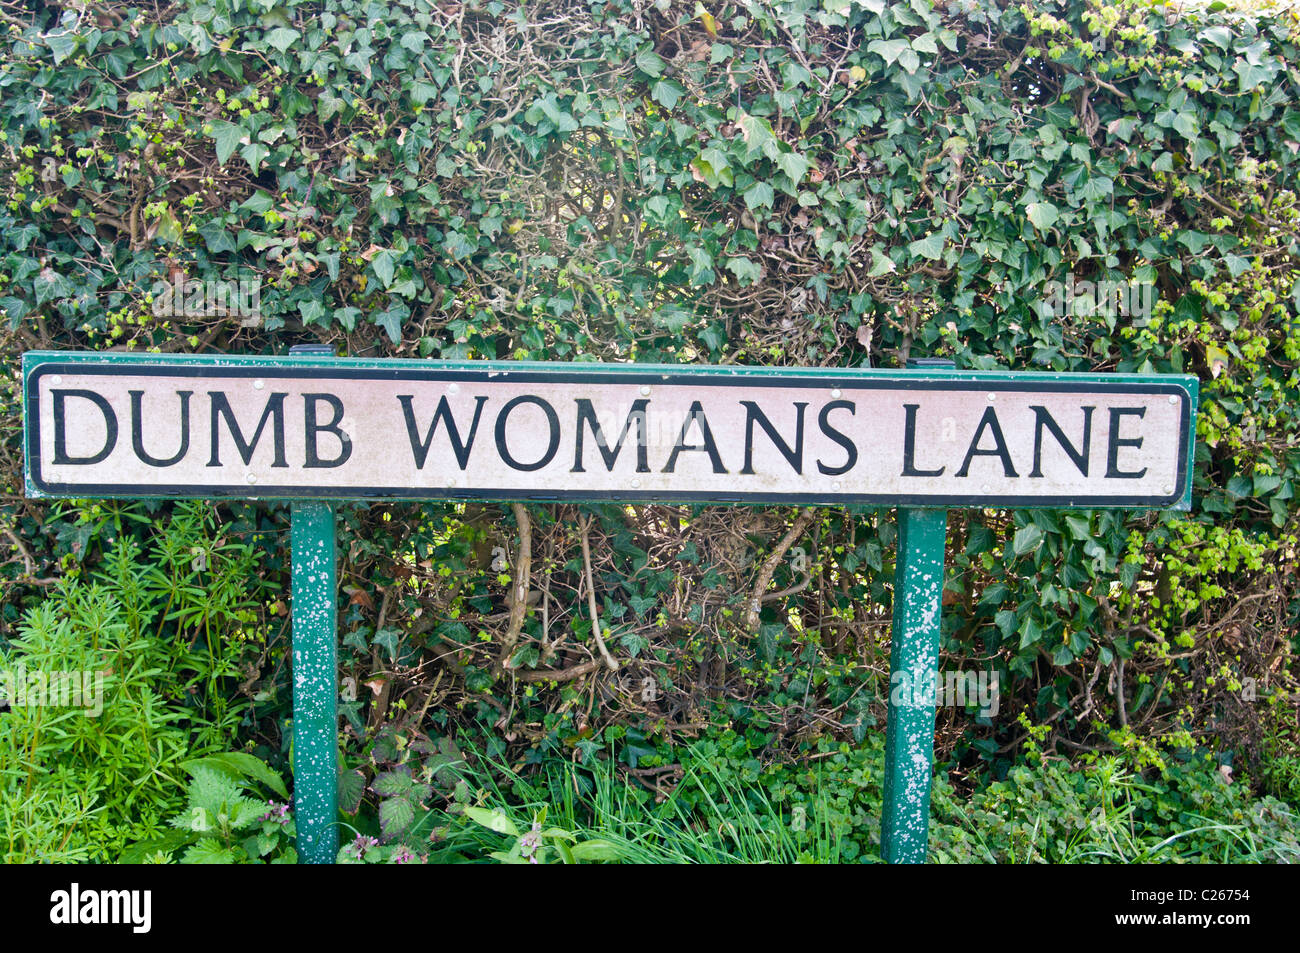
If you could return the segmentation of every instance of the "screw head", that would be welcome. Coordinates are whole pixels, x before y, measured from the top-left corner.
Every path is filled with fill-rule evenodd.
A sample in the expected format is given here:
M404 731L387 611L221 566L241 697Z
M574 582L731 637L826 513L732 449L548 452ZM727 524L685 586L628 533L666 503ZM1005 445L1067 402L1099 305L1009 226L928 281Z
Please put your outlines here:
M833 388L830 393L831 393L831 397L837 399L841 397L842 393L839 388Z
M651 389L649 385L643 384L639 389L639 393L643 396L649 396L651 392Z
M259 390L263 389L265 385L263 380L259 379L254 381L253 385L254 389L258 389Z
M250 473L246 475L246 479L249 484L255 484L257 481L257 475Z

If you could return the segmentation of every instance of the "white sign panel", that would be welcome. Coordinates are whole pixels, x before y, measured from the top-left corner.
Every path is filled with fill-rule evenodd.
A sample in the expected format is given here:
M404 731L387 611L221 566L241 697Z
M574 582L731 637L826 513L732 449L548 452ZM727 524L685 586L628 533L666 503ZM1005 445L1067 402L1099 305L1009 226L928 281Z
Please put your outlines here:
M25 361L28 490L32 495L284 498L440 498L685 500L755 502L854 502L895 505L1187 506L1195 388L1192 378L862 371L778 372L764 369L575 364L445 364L433 361L356 362L336 359L125 359L120 355L39 354Z

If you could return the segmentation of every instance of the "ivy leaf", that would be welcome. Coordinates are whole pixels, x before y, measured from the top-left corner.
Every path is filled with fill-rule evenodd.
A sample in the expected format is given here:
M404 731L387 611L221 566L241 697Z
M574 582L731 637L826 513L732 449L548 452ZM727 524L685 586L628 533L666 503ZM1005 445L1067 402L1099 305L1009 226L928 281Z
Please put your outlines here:
M1091 527L1090 521L1086 516L1072 515L1065 515L1065 521L1072 536L1079 541L1087 541L1093 539L1093 533Z
M945 242L944 236L941 231L931 233L923 238L911 242L908 247L909 254L920 255L928 259L934 260L941 258Z
M412 31L404 33L400 41L400 45L405 49L418 56L422 54L427 45L432 41L427 33L423 31Z
M878 246L872 247L873 265L869 272L869 277L879 277L885 274L896 272L896 266L892 259Z
M658 326L666 329L673 333L680 333L689 322L692 316L690 311L677 305L669 304L656 310L654 317L654 322Z
M301 301L298 306L304 325L316 323L326 324L325 318L327 313L324 303L318 300Z
M377 253L371 262L371 266L384 288L388 288L392 283L395 270L395 263L392 251L384 250Z
M681 84L669 79L663 79L654 84L651 94L652 98L669 110L673 109L686 91Z
M1034 523L1030 523L1015 532L1012 542L1012 551L1017 556L1022 556L1036 548L1041 542L1043 538L1042 530Z
M779 143L768 120L745 112L737 119L737 125L746 144L746 159L761 154L775 161L780 154Z
M778 168L790 179L793 186L797 187L808 170L810 163L804 156L796 152L783 152L778 155L775 161Z
M69 293L69 286L65 279L48 267L43 269L33 281L33 286L38 306L52 299L66 297Z
M270 151L267 147L259 143L251 143L241 148L240 153L241 157L247 162L251 170L254 174L258 173L262 161L269 155Z
M647 47L637 54L635 58L636 66L643 72L653 78L659 78L666 69L666 62L651 48Z
M868 44L867 50L882 57L887 65L891 65L898 60L901 54L911 49L909 43L906 39L894 39L890 40L878 39Z
M774 191L769 183L761 181L757 181L745 191L744 198L747 206L752 210L760 207L773 208Z
M169 209L164 209L159 218L156 230L154 234L165 242L178 243L182 240L182 232L180 224Z
M300 33L296 30L284 27L279 27L266 34L265 41L281 53L286 52L290 46L300 38Z
M1250 260L1242 256L1230 253L1224 253L1223 260L1227 265L1230 273L1233 278L1237 278L1250 269L1251 265Z
M60 65L74 53L78 45L79 36L68 28L58 33L47 34L44 38L51 50L55 65Z
M401 634L399 630L389 627L385 627L377 632L372 639L372 644L376 644L386 649L390 658L395 660L397 656L397 650L400 642Z
M1113 180L1105 176L1094 176L1085 183L1080 193L1082 199L1086 202L1096 202L1113 195Z
M739 283L743 286L757 283L762 275L762 267L745 256L735 256L727 259L726 266L736 277Z
M401 342L401 325L410 312L408 307L399 304L392 306L384 311L374 315L374 323L383 328L387 333L391 341L396 344Z
M1275 65L1253 64L1239 56L1233 67L1239 78L1239 88L1242 93L1248 92L1272 79L1277 69Z
M215 140L217 161L223 167L232 155L242 143L248 141L248 133L243 127L224 121L217 120L211 124L212 131L208 135Z
M1042 638L1042 627L1031 617L1024 620L1020 630L1020 637L1019 648L1023 650L1037 643Z
M707 250L699 246L688 246L687 254L691 261L690 281L691 285L704 285L711 284L715 278L713 267L713 259Z
M241 204L238 208L249 211L256 215L262 215L273 207L274 201L270 194L263 190L258 190Z
M1059 213L1057 207L1051 203L1041 201L1028 204L1026 211L1029 219L1039 231L1044 231L1052 226L1059 219Z
M911 42L911 48L918 53L937 54L938 50L933 34L929 33L923 33L913 38Z
M695 176L711 188L716 188L720 185L730 187L734 181L734 177L726 156L722 151L714 147L706 148L690 165Z

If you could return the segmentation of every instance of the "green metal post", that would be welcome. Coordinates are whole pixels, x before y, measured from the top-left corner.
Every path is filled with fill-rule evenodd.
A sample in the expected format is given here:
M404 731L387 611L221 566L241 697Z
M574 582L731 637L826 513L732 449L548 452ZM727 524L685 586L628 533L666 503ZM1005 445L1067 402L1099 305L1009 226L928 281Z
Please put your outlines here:
M336 524L334 506L326 502L302 502L291 504L292 589L293 766L298 860L305 863L334 863L338 851L337 646Z
M889 863L924 863L927 855L930 794L932 775L936 689L940 641L940 622L947 520L946 509L898 509L899 534L895 575L881 844L882 858Z

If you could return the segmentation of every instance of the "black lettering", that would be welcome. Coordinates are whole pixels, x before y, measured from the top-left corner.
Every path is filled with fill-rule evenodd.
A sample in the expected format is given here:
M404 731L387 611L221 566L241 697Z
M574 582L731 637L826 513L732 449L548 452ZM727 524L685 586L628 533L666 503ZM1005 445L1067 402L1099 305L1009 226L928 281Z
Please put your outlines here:
M109 456L115 447L118 431L116 415L108 401L103 396L88 390L70 389L68 390L51 390L54 425L54 465L91 465L101 462ZM105 445L98 453L84 457L72 457L68 455L66 443L66 416L65 399L69 397L76 397L91 401L99 408L104 417L106 428Z
M847 409L851 415L855 415L855 403L843 400L835 400L824 405L819 415L819 426L823 433L847 452L846 461L841 467L830 467L818 460L817 467L820 473L827 475L840 475L855 467L858 457L858 452L855 444L848 436L831 426L828 420L830 411L837 409Z
M349 436L338 426L343 417L344 411L343 403L337 396L323 393L308 393L303 395L304 403L304 412L306 468L332 468L341 466L350 458L353 447ZM341 447L339 455L331 460L321 460L316 436L322 431L333 434L340 442ZM329 404L333 410L333 416L328 424L318 424L316 405L320 400Z
M649 399L639 399L633 402L616 446L610 451L607 439L600 425L590 399L577 398L577 425L574 465L571 472L586 472L583 466L584 446L584 423L589 425L608 471L612 471L633 423L637 426L637 473L648 473L646 410Z
M1084 477L1088 477L1091 433L1091 419L1095 406L1082 407L1084 414L1084 424L1081 450L1076 451L1073 445L1066 437L1062 429L1044 406L1030 405L1035 414L1035 432L1033 468L1029 476L1034 479L1044 477L1041 468L1041 458L1043 431L1044 427L1050 432Z
M560 439L560 431L558 417L551 405L542 398L532 395L522 395L507 402L498 415L495 428L495 438L497 451L502 460L513 469L528 472L539 470L549 464L558 450ZM508 417L514 408L525 403L534 404L542 409L547 418L549 429L549 437L547 449L540 459L530 464L519 463L509 452L505 437Z
M166 459L156 458L146 452L143 445L143 421L142 400L144 392L140 390L133 390L129 392L131 400L131 420L133 449L138 459L150 466L160 468L174 465L184 458L188 450L190 437L189 400L193 391L176 391L177 395L180 399L180 438L178 451L171 457Z
M797 414L795 445L793 449L787 444L770 421L754 401L740 401L746 409L746 425L744 465L740 474L751 475L755 473L752 465L753 449L754 423L758 423L767 434L775 447L784 457L797 474L802 474L802 466L804 435L804 413L807 406L807 402L796 402Z
M685 451L704 451L709 455L715 474L728 472L722 462L700 401L694 401L689 409L677 441L662 472L669 473L675 472L675 467L678 455ZM698 423L704 441L703 445L686 444L685 441L692 422Z
M462 443L458 427L451 413L446 396L441 397L423 441L419 439L412 403L413 395L399 395L398 399L402 406L409 440L417 469L423 469L440 419L445 422L449 441L461 471L466 469L483 408L488 398L484 396L477 396L474 414L467 439Z
M946 468L942 466L934 470L920 470L915 467L915 454L916 422L917 412L920 405L916 404L905 404L904 462L901 476L910 477L937 477L942 475Z
M219 455L220 431L220 419L224 416L229 431L246 466L251 462L253 453L262 436L269 419L273 420L272 434L274 449L274 461L271 467L286 468L284 426L284 402L288 393L274 393L270 395L250 443L245 440L225 392L214 392L210 394L211 404L210 424L211 442L211 455L207 467L217 467L222 466Z
M986 410L977 429L961 468L955 473L955 477L968 477L971 460L976 456L998 456L1002 460L1005 476L1013 478L1017 477L1007 445L994 408L990 406ZM977 449L986 428L991 429L996 445L993 449L985 450Z
M1135 416L1141 419L1145 414L1145 407L1113 407L1109 409L1110 424L1109 429L1106 479L1139 479L1145 476L1148 468L1144 467L1139 471L1121 471L1118 466L1118 452L1121 447L1141 448L1144 438L1119 438L1119 432L1123 416Z

